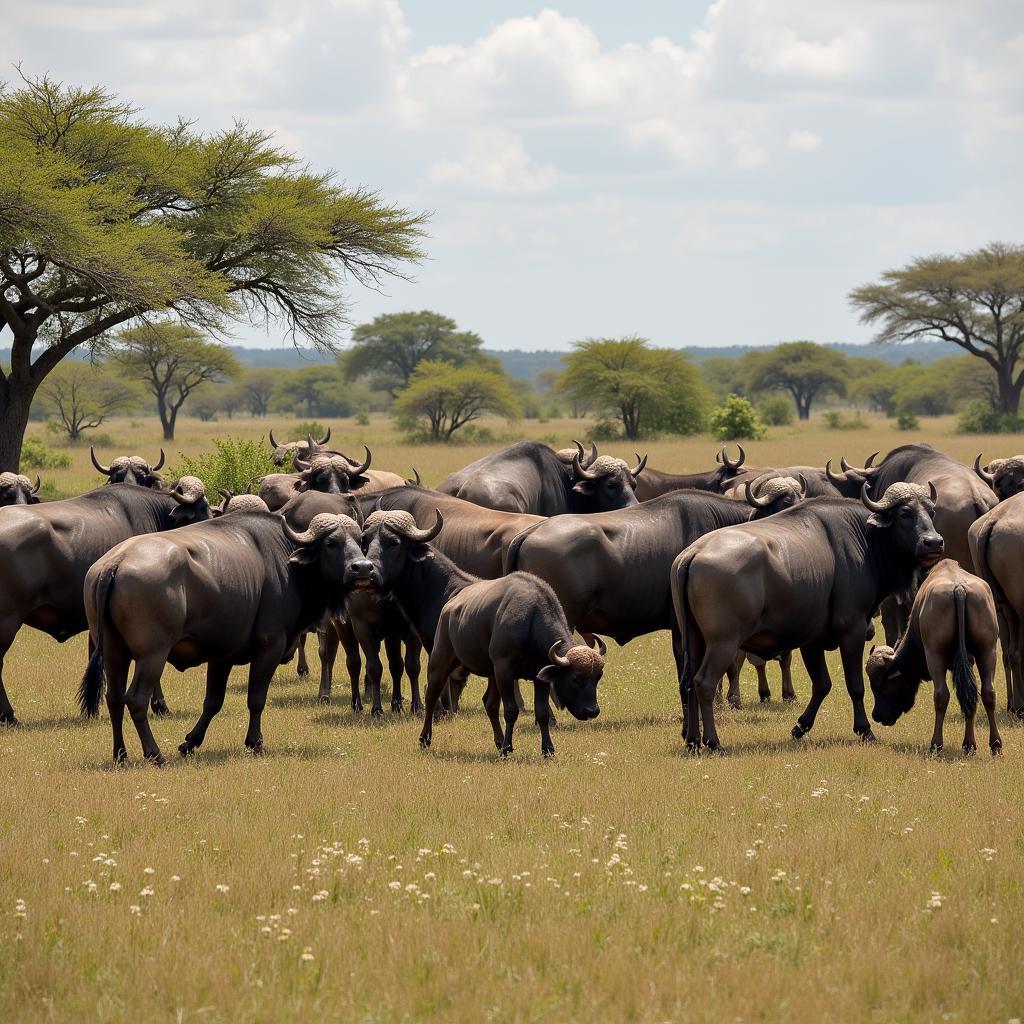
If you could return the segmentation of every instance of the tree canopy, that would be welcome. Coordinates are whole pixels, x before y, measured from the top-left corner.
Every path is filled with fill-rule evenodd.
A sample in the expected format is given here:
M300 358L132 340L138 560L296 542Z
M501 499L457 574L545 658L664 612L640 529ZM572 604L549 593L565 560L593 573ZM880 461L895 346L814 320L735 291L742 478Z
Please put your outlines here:
M67 361L54 369L39 392L53 416L51 426L64 433L71 442L78 441L84 431L98 428L108 417L133 405L140 397L136 389L128 382L112 373L108 367L77 361Z
M471 331L458 331L455 320L427 310L417 312L404 312L380 315L369 323L360 325L352 331L352 346L338 360L347 379L368 376L371 389L387 391L393 398L407 385L421 361L442 361L458 366L474 362L495 369L498 365L495 359L481 353L482 339Z
M682 352L651 348L646 338L627 337L619 339L589 339L573 344L574 351L564 358L566 365L563 386L570 397L590 400L602 414L620 419L626 438L635 439L645 430L663 429L673 433L693 433L702 429L707 405L707 393L699 372Z
M410 427L425 420L432 440L450 440L455 431L487 412L513 418L519 414L519 406L506 375L485 366L467 365L459 367L446 361L421 361L413 374L408 387L400 393L392 408L400 422Z
M810 341L796 341L780 344L770 349L750 353L744 357L749 390L753 391L786 390L793 397L799 419L808 420L812 404L817 397L829 393L844 395L847 380L846 356Z
M12 344L11 369L0 374L0 469L15 470L33 395L52 368L79 345L99 344L111 330L158 311L214 335L232 321L275 322L327 349L346 322L345 279L373 285L420 257L424 217L388 203L372 190L339 184L330 173L314 172L271 141L270 135L241 123L211 135L198 134L186 120L173 125L151 125L106 89L68 87L44 77L0 91L0 149L4 154L4 172L0 177L0 344Z
M1024 383L1024 362L1021 357L1024 344L1024 247L996 243L956 256L941 255L918 258L901 268L884 271L879 282L853 289L849 297L862 322L878 325L877 341L900 342L922 339L942 340L956 344L971 355L985 361L995 373L999 406L1004 413L1017 415Z

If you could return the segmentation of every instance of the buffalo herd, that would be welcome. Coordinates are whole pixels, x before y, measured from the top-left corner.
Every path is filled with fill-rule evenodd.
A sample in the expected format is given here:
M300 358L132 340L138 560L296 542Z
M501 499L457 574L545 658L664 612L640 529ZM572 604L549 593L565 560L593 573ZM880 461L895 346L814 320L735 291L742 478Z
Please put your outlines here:
M825 652L838 650L856 736L874 738L865 703L865 670L874 700L873 721L890 727L912 707L922 681L934 683L933 751L942 749L948 673L965 718L964 751L975 750L974 720L979 696L988 719L990 750L1001 751L993 673L1000 640L1010 713L1024 713L1024 456L965 465L926 444L907 444L859 466L752 466L723 447L709 471L683 474L655 471L639 453L632 465L579 443L561 450L527 440L475 461L431 489L397 474L373 468L370 448L358 459L332 449L326 436L270 443L277 472L250 481L250 493L220 492L214 505L199 478L162 479L163 453L153 465L136 455L92 462L108 482L79 497L42 503L39 478L0 473L0 552L7 582L0 590L0 724L17 725L2 662L22 625L30 625L62 641L88 630L89 654L78 697L84 714L96 715L105 693L116 761L127 759L122 720L127 707L147 760L163 762L148 716L168 713L162 687L164 668L207 667L201 716L178 748L183 757L197 750L223 703L232 666L248 665L248 749L263 750L262 714L276 668L297 655L299 676L307 675L306 637L315 633L321 666L318 700L330 702L336 653L343 648L353 710L382 714L382 647L392 678L391 711L404 708L403 676L408 677L411 711L424 715L420 743L429 748L436 715L456 712L470 673L487 679L483 702L499 752L509 755L522 702L518 681L530 681L543 755L553 755L551 703L580 720L596 718L608 636L621 645L653 631L670 631L687 750L721 750L715 716L726 679L729 703L739 706L739 668L748 658L758 671L760 699L770 699L765 663L781 662L784 700L795 699L788 663L798 649L811 682L810 700L791 731L796 740L810 731L831 684ZM880 613L886 642L865 652ZM421 651L427 654L425 694L420 694Z

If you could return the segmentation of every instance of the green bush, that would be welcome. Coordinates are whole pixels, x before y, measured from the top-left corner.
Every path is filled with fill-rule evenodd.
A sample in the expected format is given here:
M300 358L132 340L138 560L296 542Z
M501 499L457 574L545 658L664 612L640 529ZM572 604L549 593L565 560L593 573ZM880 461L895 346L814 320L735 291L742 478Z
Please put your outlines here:
M715 437L720 440L760 439L766 432L765 427L760 421L754 408L748 400L735 395L729 395L723 403L712 410L709 419L710 428Z
M1011 416L1001 412L985 400L979 398L967 402L962 408L958 416L957 429L958 433L1018 433L1024 431L1024 420L1020 417Z
M66 453L53 451L40 441L33 438L26 438L22 444L21 463L22 470L29 469L57 469L70 467L72 461L71 456Z
M271 450L265 440L245 440L229 437L222 439L213 438L214 449L193 458L180 453L180 462L169 470L170 479L176 479L185 475L195 476L203 480L210 503L216 503L218 492L223 488L235 493L242 493L247 491L251 478L277 472L289 472L291 467L290 454L282 467L275 466L271 458Z
M310 434L316 441L325 435L327 428L317 420L299 422L294 429L294 437L290 440L304 440Z
M841 412L833 410L824 414L825 422L829 429L838 430L854 430L867 429L869 425L858 412L854 417L845 417Z
M917 430L919 427L919 421L916 415L904 412L897 417L897 426L899 430L906 431Z
M368 412L364 410L356 413L355 420L356 424L364 427L369 425L370 421Z
M758 408L758 415L762 422L770 426L783 426L791 424L795 418L793 403L788 399L780 395L776 395L763 399Z

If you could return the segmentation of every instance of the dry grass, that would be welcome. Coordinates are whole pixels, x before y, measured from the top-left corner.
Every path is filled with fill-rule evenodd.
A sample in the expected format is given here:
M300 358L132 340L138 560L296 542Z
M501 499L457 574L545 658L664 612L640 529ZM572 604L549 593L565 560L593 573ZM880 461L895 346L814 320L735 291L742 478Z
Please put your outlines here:
M932 701L924 688L914 713L870 748L852 740L850 706L839 679L812 736L798 745L787 737L797 710L774 703L721 714L727 757L684 757L667 639L659 634L610 652L599 720L586 725L565 721L555 734L558 758L542 762L536 729L521 719L515 756L499 763L479 703L437 729L432 751L418 750L414 720L389 714L382 723L314 703L315 685L281 668L263 724L270 754L257 760L244 753L244 675L237 669L224 710L195 760L166 767L111 768L109 725L77 719L72 699L85 657L82 638L63 646L26 629L8 659L9 690L25 727L0 733L0 950L0 1020L197 1021L345 1020L1006 1021L1024 1010L1021 935L1020 731L1004 721L1005 757L959 757L958 713L948 717L946 756L926 758ZM751 448L753 462L816 462L845 450L855 460L909 439L881 424L841 435L808 427L784 428ZM430 483L489 448L407 448L381 419L367 428L336 424L339 444L370 438L378 465L404 472L414 463ZM202 675L167 670L166 689L175 714L154 729L162 746L172 751L199 711ZM679 469L708 466L714 444L703 438L650 444L652 466ZM929 424L928 439L962 458L1008 453L1005 441L960 438L944 420ZM186 421L177 446L194 452L213 431L251 436L265 425L243 420L214 426ZM115 423L109 431L127 447L156 452L153 426ZM86 450L59 483L70 490L94 483ZM568 422L522 425L523 432L564 440L582 428ZM796 690L805 699L809 684L800 670ZM743 695L756 699L749 675Z

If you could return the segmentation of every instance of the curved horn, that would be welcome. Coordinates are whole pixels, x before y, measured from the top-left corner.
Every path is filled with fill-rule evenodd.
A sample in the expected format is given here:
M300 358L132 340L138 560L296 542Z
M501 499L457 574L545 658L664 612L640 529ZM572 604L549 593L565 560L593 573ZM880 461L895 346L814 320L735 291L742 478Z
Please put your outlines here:
M170 491L170 495L177 504L182 505L189 505L193 504L198 500L198 496L188 497L176 488Z
M37 474L35 486L31 489L30 493L34 495L38 493L40 489L41 485L41 480L38 474Z
M292 466L301 473L309 469L311 463L294 453Z
M269 441L272 447L276 449L276 448L280 447L274 436L272 428L268 431L269 435Z
M306 440L307 447L309 455L312 456L312 453L316 450L317 446L316 442L313 439L311 433L307 433Z
M797 478L801 485L801 490L800 494L801 498L805 498L807 496L808 484L806 478L803 474L798 474Z
M886 511L886 506L881 502L877 502L872 499L869 494L869 482L865 480L862 487L861 494L861 501L869 510L876 513Z
M322 439L321 439L316 443L321 446L325 445L329 442L331 435L331 429L329 425L325 434Z
M416 467L411 467L414 475L415 481L416 486L422 486L421 478L419 473Z
M574 474L577 480L592 480L596 478L594 474L590 473L589 469L582 466L579 452L573 455L573 466Z
M771 503L771 499L762 499L753 494L751 482L748 478L744 483L744 496L747 503L753 507L761 509L768 507Z
M435 509L436 518L434 526L430 528L422 530L412 530L407 535L410 540L425 543L436 537L442 529L444 522L443 517L439 509Z
M716 453L715 459L716 463L723 464L723 457L725 450L725 445L723 445L721 449Z
M90 457L95 468L100 472L108 476L110 476L112 472L110 468L102 465L95 456L94 449L91 445L90 448Z
M297 533L291 529L285 517L281 516L281 520L283 532L289 541L300 546L308 544L314 540L314 536L311 530L307 530L302 533Z
M556 649L564 642L560 640L556 640L549 649L548 656L551 663L559 667L569 667L569 662L567 658L558 654Z
M161 447L160 452L160 457L157 463L149 468L154 472L159 471L163 466L165 462L165 452Z
M245 493L253 493L252 488L254 483L263 481L264 475L258 474L250 478L246 486Z
M573 443L576 447L582 461L585 457L585 450L583 445L580 441L576 439L572 439Z
M841 475L834 472L832 468L832 461L830 457L825 464L825 473L830 482L837 486L845 484L848 482L845 474Z
M867 469L873 468L873 463L875 459L880 453L878 450L870 455L866 461L865 460L864 468Z
M227 504L235 495L229 490L222 488L217 492Z
M879 452L874 452L865 462L863 468L854 467L846 460L845 455L841 456L841 466L845 472L851 472L856 476L863 478L872 476L878 469L878 467L872 467L873 460L878 456Z
M598 456L598 448L595 442L592 441L589 456L586 463L588 468L595 462Z
M648 457L647 453L641 458L638 453L635 452L638 462L637 467L630 471L632 476L635 478L642 473L647 463Z
M369 448L364 443L364 449L366 457L364 462L356 468L350 468L347 472L350 477L356 477L365 473L370 467L372 460L372 455Z
M594 633L593 638L595 642L591 647L591 649L596 649L602 658L607 654L607 646L603 640L599 635L595 634Z
M974 462L974 469L978 476L990 485L994 482L995 476L983 468L981 464L982 453L978 453Z
M934 504L937 503L937 490L935 485L933 481L929 481L929 489L931 502Z
M741 468L745 462L746 454L742 445L737 442L737 447L739 451L739 458L735 461L731 461L728 456L727 450L727 446L723 446L721 454L722 456L722 464L727 468L731 470L737 470Z

